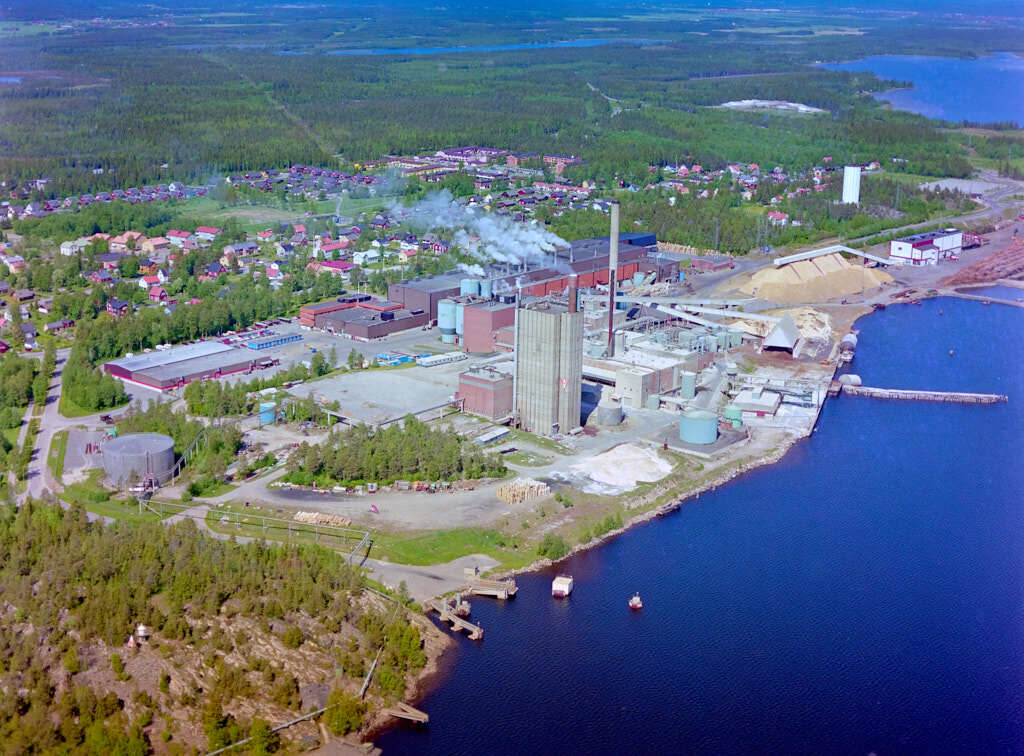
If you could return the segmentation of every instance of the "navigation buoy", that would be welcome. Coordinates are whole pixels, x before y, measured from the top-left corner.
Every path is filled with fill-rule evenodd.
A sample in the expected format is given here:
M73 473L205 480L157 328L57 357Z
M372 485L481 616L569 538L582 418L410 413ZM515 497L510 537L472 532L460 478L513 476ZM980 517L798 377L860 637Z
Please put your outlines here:
M949 355L950 357L954 356L954 350L950 349L949 351Z

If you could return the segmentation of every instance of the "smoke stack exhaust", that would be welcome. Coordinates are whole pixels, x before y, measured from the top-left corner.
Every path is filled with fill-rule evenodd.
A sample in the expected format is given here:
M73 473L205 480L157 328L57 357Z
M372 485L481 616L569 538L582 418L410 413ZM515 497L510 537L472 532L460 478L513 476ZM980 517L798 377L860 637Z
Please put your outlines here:
M578 310L578 300L577 285L578 277L575 273L569 276L568 295L568 304L570 313L576 313Z
M619 224L620 204L616 201L612 201L610 205L610 244L609 267L609 279L608 283L609 291L608 316L607 353L609 357L614 357L614 343L613 332L618 266Z

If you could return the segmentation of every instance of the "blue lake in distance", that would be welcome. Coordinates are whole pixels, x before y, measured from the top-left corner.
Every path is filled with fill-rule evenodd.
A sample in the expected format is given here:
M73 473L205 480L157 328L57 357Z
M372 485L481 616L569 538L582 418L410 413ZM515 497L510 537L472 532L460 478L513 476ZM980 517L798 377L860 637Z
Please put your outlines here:
M890 90L876 94L876 98L890 102L895 108L950 121L968 120L981 123L1014 121L1024 124L1024 59L1007 51L975 59L896 55L876 56L854 61L821 65L825 69L848 71L870 71L882 79L914 82L914 88L907 90Z
M679 512L642 525L551 570L518 577L520 594L509 603L473 599L473 617L487 633L480 644L458 637L439 686L419 704L432 717L427 727L400 724L376 739L386 753L472 754L659 753L734 754L1024 754L1024 477L1020 452L1024 438L1024 310L949 298L887 309L859 320L860 342L852 368L871 386L1005 393L1010 403L985 406L900 402L843 397L826 402L814 436L795 445L783 460L684 503ZM568 601L550 598L550 581L558 573L571 574L577 586ZM645 599L642 612L630 612L626 603L635 590Z

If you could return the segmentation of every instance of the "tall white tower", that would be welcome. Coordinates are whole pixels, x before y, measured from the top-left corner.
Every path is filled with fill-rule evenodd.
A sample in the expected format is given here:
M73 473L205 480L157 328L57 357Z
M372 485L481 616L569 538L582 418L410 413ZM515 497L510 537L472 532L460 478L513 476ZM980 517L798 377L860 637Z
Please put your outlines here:
M859 166L845 166L844 171L842 201L845 204L859 204L861 169Z

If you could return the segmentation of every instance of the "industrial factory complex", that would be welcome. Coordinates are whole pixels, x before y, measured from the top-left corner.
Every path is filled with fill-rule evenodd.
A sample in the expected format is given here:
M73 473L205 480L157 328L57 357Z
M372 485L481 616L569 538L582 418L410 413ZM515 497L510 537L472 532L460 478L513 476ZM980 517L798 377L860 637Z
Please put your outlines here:
M677 429L667 437L660 429L650 440L686 451L709 452L744 439L750 426L809 429L829 386L819 363L833 348L828 329L800 323L790 314L757 311L757 298L699 298L684 280L691 271L727 269L731 262L712 259L691 260L659 251L653 234L618 234L618 205L612 203L610 236L565 244L519 263L493 264L481 274L451 273L391 283L386 299L356 292L301 307L298 322L279 323L213 340L126 357L105 364L107 374L159 391L174 391L195 380L217 379L307 360L317 348L347 355L355 347L366 359L405 370L334 376L292 391L297 398L313 393L339 423L385 425L410 414L426 416L447 404L488 421L555 438L633 425L636 432L671 424Z

